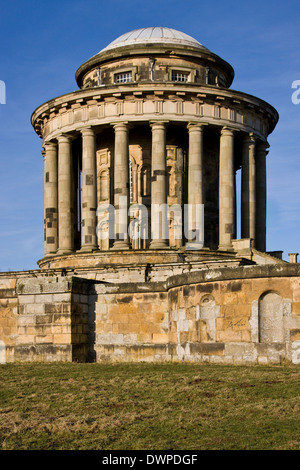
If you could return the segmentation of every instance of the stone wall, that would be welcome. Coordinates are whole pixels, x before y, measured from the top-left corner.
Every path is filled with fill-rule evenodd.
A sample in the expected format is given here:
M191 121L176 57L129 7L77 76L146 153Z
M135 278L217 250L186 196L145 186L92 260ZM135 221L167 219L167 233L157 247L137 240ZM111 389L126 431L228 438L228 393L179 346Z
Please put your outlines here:
M300 268L298 264L283 265L219 267L183 273L167 277L162 281L125 282L116 284L50 271L32 271L0 275L0 362L27 361L41 361L45 362L62 361L121 361L125 362L144 361L179 361L248 364L263 364L289 361L295 364L300 363Z
M96 286L97 298L95 313L96 326L95 349L97 362L109 360L118 361L161 361L166 360L166 346L168 342L168 304L167 293L164 289L163 283L149 283L149 285L143 284L127 284L112 287L104 286Z
M186 274L170 277L167 282L131 284L125 284L109 288L105 286L97 287L95 348L97 361L109 360L120 361L204 361L222 363L279 363L285 360L300 364L300 329L299 292L300 282L298 266L263 266L250 266L237 268L224 268Z
M176 354L178 359L233 363L279 363L286 358L295 362L300 361L300 338L299 334L300 318L297 312L297 289L299 289L299 279L282 277L278 278L255 278L197 283L176 287L169 289L170 335L171 342L176 345ZM255 274L256 269L250 268Z
M17 278L13 275L1 276L0 279L0 363L13 361L14 355L14 349L16 342L17 334L18 312L18 298L15 289Z
M6 350L5 359L1 362L26 361L83 361L87 360L89 348L88 335L88 317L90 285L84 280L65 277L61 275L43 276L36 272L28 272L26 273L17 273L15 278L5 278L1 276L1 287L9 284L14 287L0 289L0 339Z

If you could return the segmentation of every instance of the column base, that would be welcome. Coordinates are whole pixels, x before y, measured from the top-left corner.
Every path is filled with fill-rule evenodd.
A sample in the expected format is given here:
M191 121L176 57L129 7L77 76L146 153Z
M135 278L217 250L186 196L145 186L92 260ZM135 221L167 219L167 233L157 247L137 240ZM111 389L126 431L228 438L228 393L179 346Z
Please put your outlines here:
M98 250L98 247L93 245L90 246L86 245L88 246L83 246L76 252L79 253L90 253Z
M152 240L150 243L149 249L168 249L169 247L169 246L166 241L160 240Z
M118 251L119 250L129 250L130 248L130 246L129 242L123 240L117 240L119 241L115 241L111 249L112 250Z
M203 243L195 242L187 242L185 246L186 250L201 250L205 249Z
M232 245L223 245L225 246L219 245L218 250L219 251L227 251L234 252L234 249Z
M69 249L59 249L56 253L56 255L66 255L73 254L74 252L73 250Z

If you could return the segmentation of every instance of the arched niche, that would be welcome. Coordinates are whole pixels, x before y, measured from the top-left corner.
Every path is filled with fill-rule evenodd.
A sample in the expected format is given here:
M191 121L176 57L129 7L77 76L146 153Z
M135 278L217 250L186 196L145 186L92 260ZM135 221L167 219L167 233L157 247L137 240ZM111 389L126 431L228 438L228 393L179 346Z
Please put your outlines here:
M283 315L283 304L281 296L278 293L271 291L265 293L261 296L259 300L258 317L258 332L259 342L264 343L282 343L284 340Z

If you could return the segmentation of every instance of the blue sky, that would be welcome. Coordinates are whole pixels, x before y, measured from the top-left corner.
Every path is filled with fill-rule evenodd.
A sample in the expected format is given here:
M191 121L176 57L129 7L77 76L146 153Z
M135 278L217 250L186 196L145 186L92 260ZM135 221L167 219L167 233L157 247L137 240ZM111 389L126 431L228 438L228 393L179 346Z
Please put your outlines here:
M127 31L148 26L165 26L180 30L190 35L231 64L235 70L235 78L231 88L254 95L268 102L278 110L280 117L279 123L269 140L271 146L267 164L268 184L267 251L284 250L284 259L288 259L288 252L300 252L300 142L300 106L292 103L292 82L300 79L300 25L299 0L273 1L269 0L245 2L237 1L152 0L148 2L133 0L84 0L39 1L35 0L5 2L0 0L0 79L6 83L6 104L0 105L0 271L37 269L36 261L43 256L43 160L41 154L41 142L30 125L30 117L35 108L47 100L78 89L74 77L77 68L113 40Z

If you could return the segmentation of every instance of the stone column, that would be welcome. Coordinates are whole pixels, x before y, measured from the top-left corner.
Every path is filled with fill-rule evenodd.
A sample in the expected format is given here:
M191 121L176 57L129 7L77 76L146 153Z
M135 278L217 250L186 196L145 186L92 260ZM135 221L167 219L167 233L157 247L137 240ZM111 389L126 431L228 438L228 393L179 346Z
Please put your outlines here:
M97 189L96 164L96 152L95 131L90 127L81 130L82 138L82 244L81 251L91 251L97 249L96 229Z
M266 252L266 186L267 188L266 179L266 157L268 153L267 149L270 145L266 142L262 142L257 145L256 154L256 237L255 235L256 243L255 245L258 251Z
M229 251L233 250L232 243L233 234L235 233L235 229L234 225L235 221L234 192L235 185L234 180L234 130L224 127L221 132L220 145L219 170L219 250L224 250Z
M72 177L73 171L72 164L73 166L72 157L72 137L65 135L58 136L58 207L59 215L58 219L59 223L58 230L59 235L58 242L58 254L67 254L72 252L74 248L73 231L73 220L72 215L73 211L72 198Z
M256 210L255 175L255 139L253 134L249 134L244 140L243 145L242 165L241 190L241 238L249 238L253 239L253 243L255 246L255 224L256 218L255 214Z
M151 122L152 134L152 150L151 173L151 238L150 249L161 249L168 248L168 233L167 202L166 179L167 168L166 165L166 121Z
M114 195L115 217L115 234L116 238L113 245L113 250L125 250L130 248L128 231L129 221L128 211L129 205L129 151L128 128L128 123L119 123L114 125L115 135L114 167Z
M57 144L52 142L46 142L44 145L44 173L45 177L44 182L44 213L45 235L45 256L55 254L58 246L58 194L57 149Z
M185 248L196 249L200 249L203 247L204 229L204 213L203 209L204 199L203 176L203 125L190 123L188 126L189 136L188 170L188 233L193 230L194 234L194 241L189 234L188 237L188 241Z

